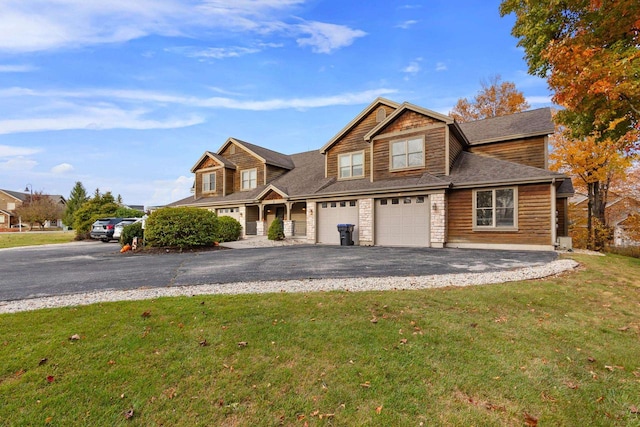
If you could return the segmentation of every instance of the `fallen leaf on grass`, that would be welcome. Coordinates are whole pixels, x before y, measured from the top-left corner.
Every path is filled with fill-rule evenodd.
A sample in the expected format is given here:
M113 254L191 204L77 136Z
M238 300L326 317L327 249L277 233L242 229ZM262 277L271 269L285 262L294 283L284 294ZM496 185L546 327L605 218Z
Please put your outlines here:
M50 376L52 375L48 376L47 375L46 379L49 383L53 383L55 379L54 376Z
M639 408L635 405L633 405L629 407L629 411L634 414L636 414L640 413L640 412Z
M630 327L628 326L625 326L618 328L618 331L620 331L624 332L630 329Z
M615 366L617 365L612 366L608 365L603 366L608 370L612 372L616 369L624 370L624 367L622 366Z
M141 314L141 317L146 318L150 317L151 315L151 311L149 310L145 311Z
M134 410L132 409L129 410L124 413L124 415L125 419L129 419L133 418L134 414Z
M370 382L369 381L365 381L367 382L360 384L361 387L366 388L370 388L371 386Z
M238 347L242 348L247 346L249 342L243 341L237 343Z
M73 341L80 340L81 338L79 334L75 334L70 337L69 336L69 340Z
M526 426L531 427L536 427L538 424L538 419L526 412L524 412L524 421Z
M108 363L108 365L114 365L117 363L113 360L109 360Z
M14 375L16 378L20 378L26 371L27 370L21 369L17 371Z
M596 362L596 359L592 357L589 357L587 358L588 362L592 363Z
M39 361L38 365L41 366L47 363L48 359L47 358L43 358Z
M369 321L374 324L378 323L378 319L374 317L375 318L373 318Z
M579 385L573 382L569 381L565 382L565 384L568 388L573 389L575 390L579 388Z
M541 392L541 397L543 401L556 402L554 401L558 400L549 395L545 392L543 392L545 391Z
M45 423L48 424L52 422L53 421L53 417L50 416L45 419Z
M199 344L201 347L205 347L209 345L209 344L205 338L204 340L200 341Z
M381 405L377 407L376 410L375 410L377 414L380 414L382 411L383 405Z
M407 344L408 340L405 338L404 338L400 340L400 343L403 344Z

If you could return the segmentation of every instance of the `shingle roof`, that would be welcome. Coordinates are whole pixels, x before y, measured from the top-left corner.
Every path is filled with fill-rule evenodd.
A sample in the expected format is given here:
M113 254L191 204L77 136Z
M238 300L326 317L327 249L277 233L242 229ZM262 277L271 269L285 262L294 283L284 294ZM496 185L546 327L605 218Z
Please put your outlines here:
M550 108L546 108L536 109L504 116L490 118L473 122L459 123L460 127L472 145L501 140L506 140L519 138L525 136L529 136L544 135L553 133L555 129L552 119Z
M287 169L293 169L294 165L290 155L283 154L278 152L243 141L236 138L233 139L264 159L266 163L275 166L281 167Z
M451 169L449 178L454 186L474 185L494 183L513 182L521 182L539 180L551 180L554 178L567 178L563 174L507 161L500 160L467 152L462 152L455 161Z
M30 195L29 193L25 193L8 190L0 189L0 191L2 191L15 198L22 201L28 200L28 199Z

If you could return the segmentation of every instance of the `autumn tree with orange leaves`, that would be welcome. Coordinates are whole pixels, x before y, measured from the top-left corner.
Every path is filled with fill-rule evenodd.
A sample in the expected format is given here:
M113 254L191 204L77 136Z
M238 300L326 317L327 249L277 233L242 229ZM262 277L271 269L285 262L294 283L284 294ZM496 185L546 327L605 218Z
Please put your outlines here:
M523 111L529 109L529 105L526 101L523 93L517 90L514 83L506 81L502 82L500 74L490 77L488 81L481 81L481 89L471 103L467 98L459 99L449 115L459 122L468 122L493 117L506 115Z
M609 190L614 186L620 186L626 179L625 173L632 163L632 156L625 151L621 149L618 141L605 140L599 141L594 137L588 137L579 139L573 138L566 128L557 126L556 133L550 138L551 150L549 157L551 169L563 172L575 178L574 183L577 188L586 191L588 197L587 216L587 248L599 250L603 247L607 239L605 209L607 202Z
M517 18L511 33L519 39L518 45L524 48L530 74L546 78L550 88L554 91L553 101L565 109L558 114L559 120L571 131L573 138L594 137L599 141L618 141L624 149L638 148L640 129L640 6L639 0L583 0L561 1L535 0L503 0L500 6L500 12L502 16L514 13Z

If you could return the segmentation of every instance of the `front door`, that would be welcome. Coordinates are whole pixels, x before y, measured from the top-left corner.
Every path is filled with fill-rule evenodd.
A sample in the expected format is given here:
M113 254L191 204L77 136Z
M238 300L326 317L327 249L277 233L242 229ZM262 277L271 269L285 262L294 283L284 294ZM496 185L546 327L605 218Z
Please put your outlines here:
M276 210L276 218L278 218L283 221L284 221L285 208L283 207L277 207Z

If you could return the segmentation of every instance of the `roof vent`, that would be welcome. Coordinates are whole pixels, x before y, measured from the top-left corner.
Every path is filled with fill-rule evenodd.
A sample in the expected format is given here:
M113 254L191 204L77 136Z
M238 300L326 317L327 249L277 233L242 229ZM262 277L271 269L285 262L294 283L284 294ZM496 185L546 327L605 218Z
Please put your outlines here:
M386 111L383 107L379 107L376 112L376 122L379 123L386 119Z

